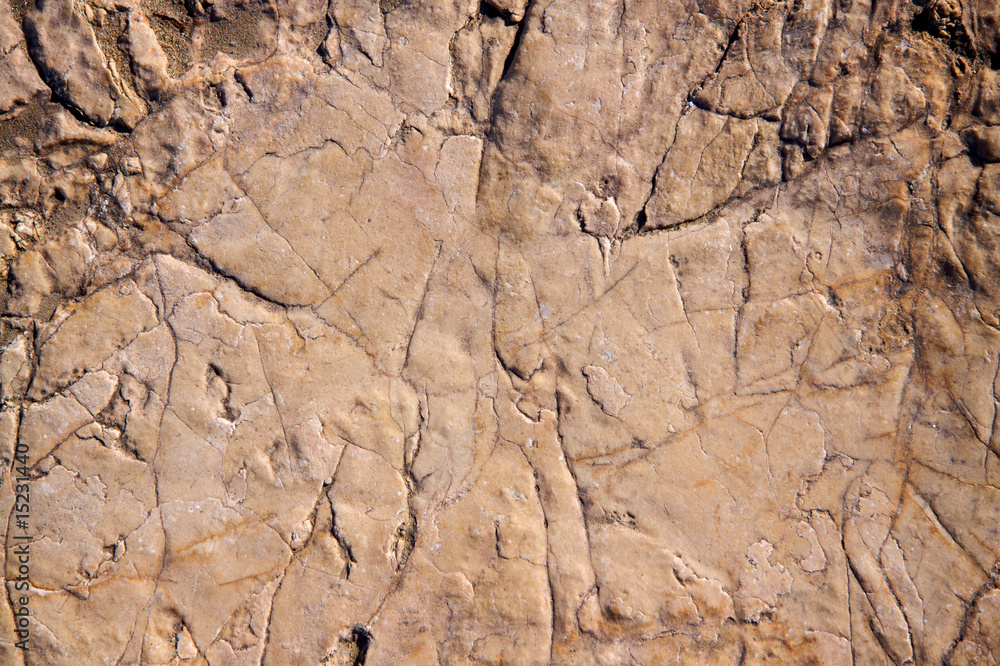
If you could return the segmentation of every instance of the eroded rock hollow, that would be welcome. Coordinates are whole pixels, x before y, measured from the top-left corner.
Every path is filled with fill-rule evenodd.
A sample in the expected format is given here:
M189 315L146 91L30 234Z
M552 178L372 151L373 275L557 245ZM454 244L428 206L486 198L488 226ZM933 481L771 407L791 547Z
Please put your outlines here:
M1000 377L1000 4L986 0L0 0L0 401L0 511L6 591L0 604L0 662L13 665L148 664L1000 664Z

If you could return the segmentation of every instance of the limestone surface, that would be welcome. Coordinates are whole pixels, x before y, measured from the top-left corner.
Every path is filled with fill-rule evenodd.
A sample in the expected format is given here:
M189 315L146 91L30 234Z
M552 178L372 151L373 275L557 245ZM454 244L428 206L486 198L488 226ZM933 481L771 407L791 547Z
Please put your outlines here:
M0 557L0 665L33 665L760 664L1000 664L1000 3L978 0L0 0L0 529L5 546Z

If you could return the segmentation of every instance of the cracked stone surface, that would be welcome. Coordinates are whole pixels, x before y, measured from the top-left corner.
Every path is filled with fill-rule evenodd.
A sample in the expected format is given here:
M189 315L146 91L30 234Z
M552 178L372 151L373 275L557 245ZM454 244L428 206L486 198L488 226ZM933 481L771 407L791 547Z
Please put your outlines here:
M539 664L1000 664L1000 3L980 0L0 0L0 526L6 594L0 600L0 664L30 665ZM31 534L28 590L19 589L16 545ZM16 611L30 607L28 650L18 647ZM30 527L17 525L24 494L30 497Z

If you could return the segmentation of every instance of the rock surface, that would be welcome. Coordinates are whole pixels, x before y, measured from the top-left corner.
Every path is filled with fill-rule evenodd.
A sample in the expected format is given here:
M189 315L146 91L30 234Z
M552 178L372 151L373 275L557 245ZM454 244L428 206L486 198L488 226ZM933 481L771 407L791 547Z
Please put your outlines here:
M47 664L1000 664L1000 11L992 0L483 0L0 0L0 425L0 525L6 593L0 600L0 664Z

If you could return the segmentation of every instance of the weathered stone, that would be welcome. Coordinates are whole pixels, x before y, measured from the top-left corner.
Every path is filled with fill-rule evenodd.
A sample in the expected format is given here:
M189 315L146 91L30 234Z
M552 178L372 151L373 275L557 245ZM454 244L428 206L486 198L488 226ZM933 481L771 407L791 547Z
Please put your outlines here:
M22 47L18 46L9 53L0 57L0 113L5 113L20 105L30 102L36 94L46 91L47 89Z
M29 47L42 75L56 94L93 123L103 126L109 122L115 110L115 100L112 90L113 84L106 58L98 45L92 26L75 10L73 0L41 0L35 10L28 13L25 23Z
M1000 96L995 3L982 0L919 2L713 0L699 3L489 0L214 1L45 0L0 5L0 271L5 281L0 338L0 529L5 535L0 662L15 664L911 664L998 663L1000 521ZM31 558L24 574L13 547L30 537ZM27 607L27 646L17 641Z

